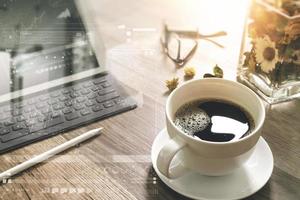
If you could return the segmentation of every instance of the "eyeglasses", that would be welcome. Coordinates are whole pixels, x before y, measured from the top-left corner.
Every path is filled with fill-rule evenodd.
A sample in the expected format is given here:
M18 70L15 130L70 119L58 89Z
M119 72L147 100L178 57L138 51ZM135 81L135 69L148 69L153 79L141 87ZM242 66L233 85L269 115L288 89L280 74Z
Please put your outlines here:
M182 66L186 64L186 62L188 62L195 53L197 49L198 45L198 41L196 40L192 40L193 43L191 48L188 48L187 52L184 54L182 46L183 42L183 40L175 33L169 33L165 34L164 41L163 40L161 41L164 49L164 51L169 58L174 62L180 66Z
M174 62L180 66L184 66L192 57L195 53L197 49L198 45L198 43L197 39L203 39L211 42L221 48L225 48L223 46L211 39L209 38L216 37L227 35L227 33L223 31L218 32L213 34L205 35L199 33L198 30L170 30L166 24L164 24L163 29L161 40L161 43L164 51L169 58ZM190 39L193 43L183 54L182 49L183 39Z

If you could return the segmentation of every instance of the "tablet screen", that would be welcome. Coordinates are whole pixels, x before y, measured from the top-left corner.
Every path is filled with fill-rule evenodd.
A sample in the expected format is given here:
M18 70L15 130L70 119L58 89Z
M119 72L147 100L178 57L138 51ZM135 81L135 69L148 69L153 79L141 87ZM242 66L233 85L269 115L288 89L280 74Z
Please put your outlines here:
M0 67L1 71L0 76L0 95L16 91L50 81L58 79L92 69L100 67L88 39L86 31L81 19L74 0L0 0Z

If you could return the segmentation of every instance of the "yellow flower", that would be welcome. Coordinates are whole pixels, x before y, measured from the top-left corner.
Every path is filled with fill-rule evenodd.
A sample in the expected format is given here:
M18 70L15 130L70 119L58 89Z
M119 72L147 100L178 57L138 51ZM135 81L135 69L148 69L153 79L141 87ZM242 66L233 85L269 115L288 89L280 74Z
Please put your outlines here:
M255 55L256 61L260 64L262 71L268 73L274 69L276 64L278 61L278 51L275 47L275 43L271 41L271 39L267 36L266 36L262 38L257 38L255 41Z
M170 80L166 80L166 86L168 87L169 91L170 91L174 90L178 85L179 83L179 78L176 77Z
M194 67L185 67L184 70L185 76L188 77L194 77L196 73L196 71Z

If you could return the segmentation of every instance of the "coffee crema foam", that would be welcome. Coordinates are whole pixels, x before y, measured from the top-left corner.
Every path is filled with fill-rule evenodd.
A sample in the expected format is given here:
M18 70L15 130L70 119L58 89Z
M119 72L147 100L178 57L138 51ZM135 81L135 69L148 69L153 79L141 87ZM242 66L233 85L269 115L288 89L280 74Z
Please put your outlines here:
M194 133L205 130L209 125L211 123L211 119L210 118L204 110L198 107L198 102L192 102L184 105L177 110L176 115L174 122L176 126L177 126L187 134L190 135L194 135Z
M254 121L251 115L244 109L240 106L234 103L228 101L216 99L206 99L202 100L197 100L190 102L184 104L176 111L173 123L186 134L195 138L208 141L217 142L226 142L234 140L238 140L250 134L255 126L254 125Z

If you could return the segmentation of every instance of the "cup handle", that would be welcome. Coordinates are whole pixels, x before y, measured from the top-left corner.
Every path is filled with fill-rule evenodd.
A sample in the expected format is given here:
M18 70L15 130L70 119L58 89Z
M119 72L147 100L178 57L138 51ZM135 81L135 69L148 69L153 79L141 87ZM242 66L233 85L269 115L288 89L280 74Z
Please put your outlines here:
M171 162L177 153L187 146L187 144L183 141L177 137L175 137L168 141L168 143L163 146L158 155L156 163L157 163L158 170L165 176L170 179L175 179L180 177L184 174L185 174L184 166L181 164L175 167L175 173L170 173L170 166Z

